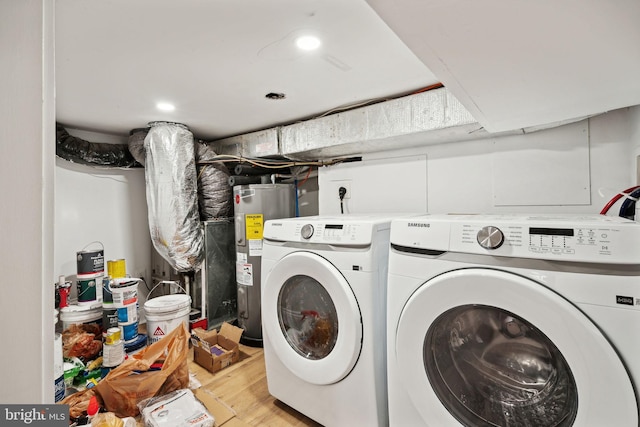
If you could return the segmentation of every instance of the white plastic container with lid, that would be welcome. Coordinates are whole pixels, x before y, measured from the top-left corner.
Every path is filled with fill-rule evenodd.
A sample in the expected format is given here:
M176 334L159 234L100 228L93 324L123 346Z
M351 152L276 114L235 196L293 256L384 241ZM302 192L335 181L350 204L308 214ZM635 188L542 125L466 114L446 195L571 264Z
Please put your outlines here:
M191 296L183 294L174 294L157 297L146 301L144 305L144 309L147 325L148 345L158 341L177 327L183 323L188 330L189 322L189 316L191 309Z
M70 305L61 309L60 312L60 319L62 322L62 329L67 330L71 325L78 324L97 324L101 329L102 325L102 302L97 302L93 305Z

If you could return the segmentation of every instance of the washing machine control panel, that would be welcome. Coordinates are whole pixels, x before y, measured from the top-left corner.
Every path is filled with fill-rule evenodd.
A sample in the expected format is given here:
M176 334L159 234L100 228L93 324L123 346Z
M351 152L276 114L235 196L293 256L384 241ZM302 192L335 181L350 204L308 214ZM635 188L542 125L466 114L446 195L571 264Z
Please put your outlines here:
M500 247L504 242L504 235L500 229L496 227L492 226L485 226L478 231L477 236L477 241L480 245L482 247L486 249L496 249Z
M429 250L500 256L571 261L640 264L640 223L617 217L611 217L600 215L498 215L426 215L421 217L394 221L391 232L391 243L401 247L419 248Z
M612 234L617 234L615 230L608 229L532 227L524 225L507 225L501 224L500 226L475 224L462 224L460 236L460 242L465 245L478 245L484 249L495 250L504 246L504 250L531 254L550 254L558 256L574 254L578 251L587 253L595 250L600 254L610 253L613 248Z
M634 263L640 263L640 254L634 247L633 240L629 240L624 228L603 224L580 225L570 226L548 226L544 224L520 224L498 223L492 225L469 223L453 224L452 231L451 249L475 253L481 253L488 250L497 255L512 256L530 258L561 259L567 261L601 261L605 259L612 261L622 255L629 256L627 249L631 248L636 257ZM633 255L628 258L633 260Z

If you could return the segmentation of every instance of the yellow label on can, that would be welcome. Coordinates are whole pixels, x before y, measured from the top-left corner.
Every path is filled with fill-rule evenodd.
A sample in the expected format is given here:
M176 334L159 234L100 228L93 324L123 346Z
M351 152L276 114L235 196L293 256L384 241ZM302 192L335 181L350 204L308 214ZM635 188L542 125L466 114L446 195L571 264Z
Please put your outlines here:
M110 345L114 344L120 340L121 336L121 332L120 328L109 328L107 331L105 338L105 343L109 345Z
M124 259L117 260L111 260L107 261L107 267L108 275L112 278L124 278L126 275L126 265Z
M263 239L263 214L246 214L245 216L246 240Z

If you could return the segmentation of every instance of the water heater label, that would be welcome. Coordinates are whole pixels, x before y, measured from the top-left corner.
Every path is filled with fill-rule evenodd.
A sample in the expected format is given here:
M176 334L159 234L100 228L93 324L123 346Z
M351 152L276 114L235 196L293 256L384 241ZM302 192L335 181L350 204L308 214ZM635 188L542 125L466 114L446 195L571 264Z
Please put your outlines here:
M253 277L252 264L242 263L236 263L236 278L237 284L242 285L249 286L253 286Z
M260 239L258 240L253 239L255 240L248 240L249 254L249 256L262 256L262 252L263 242L264 241Z
M247 240L254 239L263 239L263 227L264 223L262 214L246 214L245 217L245 224L246 238Z

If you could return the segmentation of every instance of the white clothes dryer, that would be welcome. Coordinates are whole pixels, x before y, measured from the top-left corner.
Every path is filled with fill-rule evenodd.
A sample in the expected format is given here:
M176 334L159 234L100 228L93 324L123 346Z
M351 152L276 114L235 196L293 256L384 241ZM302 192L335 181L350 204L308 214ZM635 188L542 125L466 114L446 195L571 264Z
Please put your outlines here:
M388 372L390 425L443 427L462 426L513 426L638 427L638 389L640 383L640 224L620 217L565 215L426 215L421 217L394 220L392 224L388 290Z
M383 426L388 424L386 373L386 319L385 312L390 223L391 219L369 216L342 216L336 217L307 217L266 221L262 257L262 317L265 362L269 392L279 400L325 426Z

